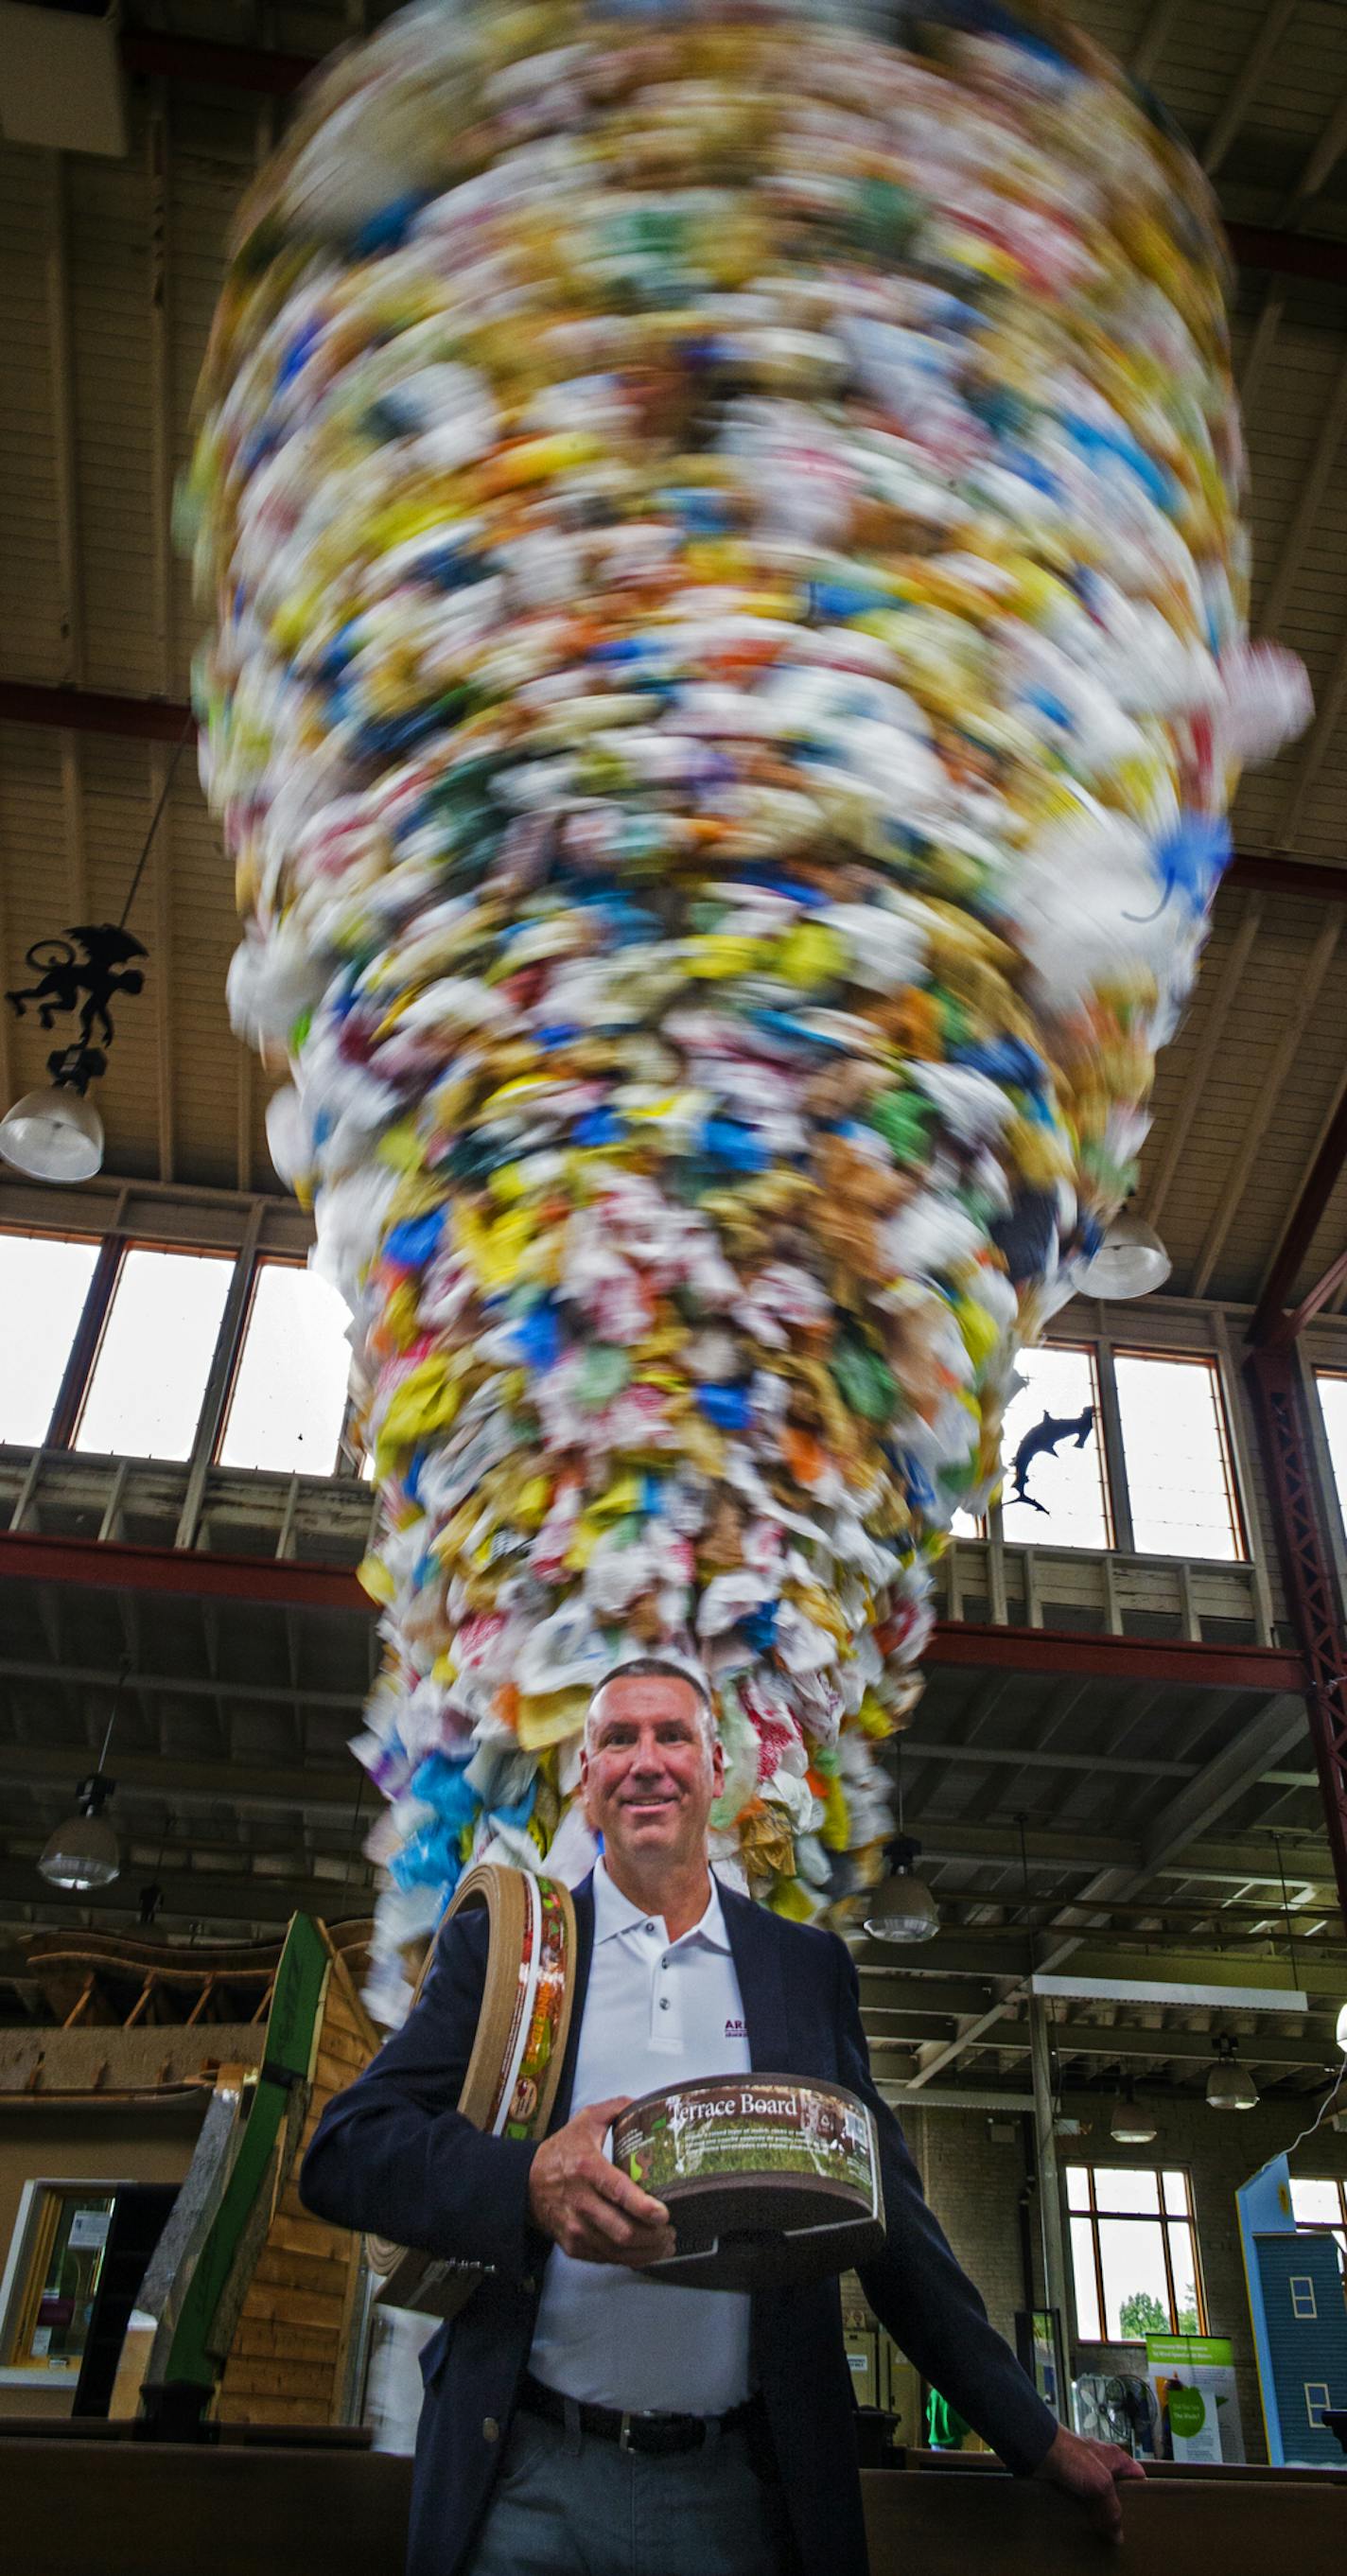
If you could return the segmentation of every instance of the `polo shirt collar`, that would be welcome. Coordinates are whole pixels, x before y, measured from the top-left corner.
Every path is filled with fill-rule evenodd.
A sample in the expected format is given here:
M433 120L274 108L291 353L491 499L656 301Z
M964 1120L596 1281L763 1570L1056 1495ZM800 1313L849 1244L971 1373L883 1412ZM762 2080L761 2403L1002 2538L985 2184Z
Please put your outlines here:
M593 1869L594 1931L595 1947L626 1932L643 1928L650 1917L631 1903L614 1882L601 1855ZM731 1947L724 1920L718 1883L712 1870L708 1905L700 1921L686 1937L697 1937L707 1946L728 1954Z

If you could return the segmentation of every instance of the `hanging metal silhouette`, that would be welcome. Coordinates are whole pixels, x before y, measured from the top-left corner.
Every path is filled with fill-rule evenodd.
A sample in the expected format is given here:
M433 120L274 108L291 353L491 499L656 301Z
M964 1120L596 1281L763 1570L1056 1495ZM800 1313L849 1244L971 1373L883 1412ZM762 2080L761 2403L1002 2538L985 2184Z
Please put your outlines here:
M1038 1424L1019 1442L1012 1464L1012 1483L1009 1498L1047 1516L1051 1509L1027 1491L1027 1473L1037 1457L1054 1455L1063 1441L1073 1438L1076 1449L1083 1449L1095 1428L1096 1409L1091 1404L1075 1417L1055 1417L1046 1412Z
M46 1065L54 1083L84 1092L89 1082L106 1071L106 1050L115 1035L109 1006L116 997L139 995L145 982L142 972L129 961L148 956L144 945L122 925L106 924L73 926L64 936L39 938L26 952L26 962L38 979L28 987L8 989L5 996L18 1018L25 1018L29 1005L35 1006L42 1030L51 1031L56 1016L78 1013L78 1038L49 1055ZM96 1028L102 1043L95 1044Z

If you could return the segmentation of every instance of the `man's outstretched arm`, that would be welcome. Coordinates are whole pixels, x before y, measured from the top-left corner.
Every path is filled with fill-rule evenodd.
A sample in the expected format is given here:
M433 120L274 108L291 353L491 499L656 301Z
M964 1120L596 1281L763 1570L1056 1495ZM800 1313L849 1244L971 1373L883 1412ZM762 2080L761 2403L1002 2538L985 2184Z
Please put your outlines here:
M929 2206L897 2119L875 2090L861 2023L858 1978L850 1955L837 1943L840 2079L867 2101L879 2125L887 2230L886 2247L859 2272L870 2303L904 2352L1013 2470L1058 2486L1084 2504L1105 2536L1122 2536L1115 2482L1144 2474L1130 2456L1114 2446L1085 2440L1057 2423L1005 2341L990 2324L981 2295L960 2266Z

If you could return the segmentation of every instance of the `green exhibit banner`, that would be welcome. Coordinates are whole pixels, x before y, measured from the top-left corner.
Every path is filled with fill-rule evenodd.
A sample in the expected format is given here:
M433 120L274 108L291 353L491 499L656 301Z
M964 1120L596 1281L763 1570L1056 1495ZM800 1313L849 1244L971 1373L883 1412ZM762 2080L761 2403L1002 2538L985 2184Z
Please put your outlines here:
M1150 2334L1145 2339L1148 2369L1173 2369L1184 2366L1233 2367L1233 2353L1230 2339L1210 2336Z

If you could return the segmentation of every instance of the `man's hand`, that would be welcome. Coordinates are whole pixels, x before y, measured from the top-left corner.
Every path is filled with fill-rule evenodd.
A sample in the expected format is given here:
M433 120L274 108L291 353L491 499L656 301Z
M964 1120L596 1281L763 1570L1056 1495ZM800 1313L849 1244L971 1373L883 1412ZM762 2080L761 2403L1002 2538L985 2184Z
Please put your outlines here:
M1123 2538L1123 2516L1117 2490L1120 2484L1145 2478L1143 2466L1119 2446L1076 2435L1063 2426L1035 2473L1040 2480L1057 2487L1083 2504L1092 2527L1105 2539L1119 2544Z
M630 2097L616 2097L583 2110L539 2146L529 2174L529 2204L534 2223L574 2259L639 2269L674 2253L676 2243L666 2207L641 2189L602 2153L605 2134Z

